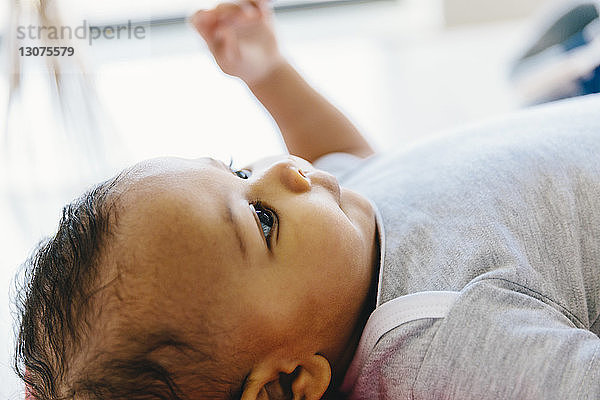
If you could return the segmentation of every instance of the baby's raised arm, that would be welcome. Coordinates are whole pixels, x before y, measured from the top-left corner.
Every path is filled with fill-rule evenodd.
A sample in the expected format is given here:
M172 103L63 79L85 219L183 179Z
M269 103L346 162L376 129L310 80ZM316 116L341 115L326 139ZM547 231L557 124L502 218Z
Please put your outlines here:
M353 124L336 108L312 88L285 59L279 51L272 24L272 13L267 0L259 0L253 1L243 0L238 3L224 3L211 10L199 10L192 18L192 23L203 37L221 69L226 73L241 78L277 122L289 153L313 161L323 155L334 152L344 152L363 157L373 154L373 150Z

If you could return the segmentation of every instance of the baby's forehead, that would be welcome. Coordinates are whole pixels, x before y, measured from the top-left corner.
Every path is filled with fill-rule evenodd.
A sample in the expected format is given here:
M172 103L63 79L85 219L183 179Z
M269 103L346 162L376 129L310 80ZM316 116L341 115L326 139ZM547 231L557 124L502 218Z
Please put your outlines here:
M224 164L211 158L187 159L170 157L152 159L141 162L125 170L120 174L119 183L119 189L122 206L126 208L143 209L154 206L161 208L177 207L186 202L201 201L212 203L221 201L226 195L226 188L222 183L228 172Z
M139 246L143 245L154 250L175 251L167 248L179 244L188 248L199 243L208 243L219 241L226 243L229 232L224 223L227 219L227 203L229 194L222 181L229 174L222 163L208 158L193 160L170 158L150 160L137 164L124 174L123 181L125 188L120 202L119 229L125 238L135 238ZM210 246L203 246L199 249L205 252ZM227 245L220 243L219 249Z
M137 219L146 224L170 224L174 218L180 223L188 222L196 224L211 218L211 214L203 211L207 209L219 207L223 195L211 182L216 179L210 174L204 174L202 170L170 169L157 169L153 167L143 169L141 173L135 172L133 176L124 180L125 190L121 200L121 205L124 212L129 218Z
M227 167L223 163L212 158L206 157L194 159L189 159L174 157L161 157L142 161L128 168L121 173L123 182L130 186L137 186L154 182L171 179L189 174L196 174L213 175L209 173L218 170L222 170Z

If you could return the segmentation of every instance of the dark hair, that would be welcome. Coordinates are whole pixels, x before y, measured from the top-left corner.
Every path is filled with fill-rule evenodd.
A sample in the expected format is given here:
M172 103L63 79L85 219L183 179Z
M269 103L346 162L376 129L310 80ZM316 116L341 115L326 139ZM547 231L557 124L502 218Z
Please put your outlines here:
M239 389L232 393L232 387L240 387L210 373L214 360L207 351L201 351L183 342L173 331L147 332L143 326L128 334L114 350L105 349L101 355L92 355L84 371L68 370L73 357L84 350L86 338L90 333L103 305L94 308L93 296L115 282L101 286L99 274L106 257L109 240L116 235L119 190L115 190L122 174L96 186L64 208L57 233L39 244L22 268L23 277L17 281L18 334L14 364L16 372L26 385L31 397L38 400L51 400L79 398L93 399L164 400L187 400L176 380L185 381L186 386L198 387L200 382L206 387L201 394L217 398L240 398L242 393ZM174 351L185 372L177 375L149 356L158 349L167 347ZM199 363L205 364L204 373L198 373ZM120 299L117 282L116 298Z
M83 393L89 398L134 399L182 399L169 371L139 354L125 359L114 358L94 367L101 379L80 378L75 387L68 366L69 359L76 353L89 329L93 311L90 305L90 299L97 290L98 266L107 238L111 235L116 219L117 194L111 193L117 184L119 176L98 185L64 208L56 235L41 242L22 268L23 278L17 290L16 303L19 316L19 323L14 366L17 373L27 386L27 390L34 399L49 400L73 398L76 392Z

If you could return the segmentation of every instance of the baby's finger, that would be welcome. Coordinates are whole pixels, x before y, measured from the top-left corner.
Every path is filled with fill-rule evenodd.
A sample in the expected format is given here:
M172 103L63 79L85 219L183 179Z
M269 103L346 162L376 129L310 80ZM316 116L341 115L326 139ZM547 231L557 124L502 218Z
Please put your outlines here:
M242 1L240 4L242 10L245 18L245 20L253 20L257 19L260 15L260 12L258 8L250 1Z
M215 15L212 11L203 10L199 10L192 16L190 21L195 28L209 45L214 39L214 31L216 27L217 23L217 19Z
M259 10L248 1L246 0L237 3L221 3L215 10L218 20L218 26L231 25L242 25L255 22L260 18L261 14Z
M241 8L240 4L232 3L220 3L215 7L214 12L218 19L218 20L223 21L227 20L242 12L242 8Z
M272 12L272 2L269 0L249 0L258 10L263 16L270 16Z

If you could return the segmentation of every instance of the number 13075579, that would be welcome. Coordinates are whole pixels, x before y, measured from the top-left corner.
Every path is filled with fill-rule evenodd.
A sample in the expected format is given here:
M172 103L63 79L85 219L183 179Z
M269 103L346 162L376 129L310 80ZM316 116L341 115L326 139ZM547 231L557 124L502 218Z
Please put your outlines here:
M68 47L62 46L35 46L33 47L22 47L18 48L20 56L24 56L27 57L32 56L36 57L51 56L73 56L75 52L74 48L69 46Z

